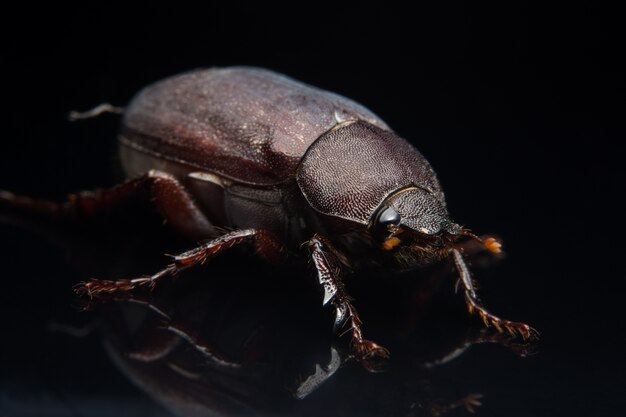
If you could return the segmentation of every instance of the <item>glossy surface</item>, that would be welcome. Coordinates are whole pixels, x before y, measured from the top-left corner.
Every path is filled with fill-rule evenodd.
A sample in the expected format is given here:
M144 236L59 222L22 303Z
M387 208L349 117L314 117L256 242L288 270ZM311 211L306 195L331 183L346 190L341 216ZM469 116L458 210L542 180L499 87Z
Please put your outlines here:
M452 295L444 267L426 270L419 281L398 277L365 276L350 285L365 305L364 314L373 324L372 332L390 344L396 353L383 374L369 374L347 356L348 352L338 343L328 328L327 315L320 310L312 283L292 276L307 276L307 268L277 270L255 261L245 265L234 262L240 256L233 254L212 263L210 270L186 271L185 278L161 287L153 293L138 292L134 298L103 305L97 312L78 315L68 310L69 322L59 318L50 323L42 347L51 350L53 357L64 351L48 345L66 346L68 358L56 362L87 360L88 366L52 376L56 388L73 403L78 387L70 388L81 371L88 380L111 370L102 352L146 397L141 397L119 376L93 382L82 389L105 382L120 395L135 395L130 404L119 399L111 402L104 408L123 415L146 412L156 415L170 415L150 405L149 398L175 415L193 417L228 416L405 415L430 416L446 410L465 413L462 398L477 399L478 387L468 373L468 379L459 378L457 365L465 354L490 344L487 351L500 355L503 360L523 364L517 355L529 353L506 337L482 330L478 323L471 324L461 302ZM155 264L154 253L165 247L185 243L172 235L152 230L154 218L135 221L133 228L142 232L141 238L135 238L123 228L111 228L105 224L91 223L91 230L98 233L98 239L86 239L72 226L65 226L54 234L63 244L80 273L107 273L112 270L123 276ZM20 403L19 384L10 390L9 399L2 405L11 413L28 414L28 405ZM373 294L369 289L383 278L394 283ZM91 403L70 405L90 416ZM48 406L50 410L61 410L54 393ZM109 241L126 242L103 251ZM447 381L445 375L455 375L456 382ZM272 281L258 280L270 276ZM133 253L131 263L126 256ZM45 361L47 369L54 365ZM18 369L10 366L10 374Z
M399 352L384 374L368 378L359 372L340 346L334 343L325 327L322 315L316 314L314 300L288 298L259 283L247 282L247 288L226 283L230 274L242 275L250 270L231 267L224 271L218 270L212 282L196 276L186 285L160 290L147 299L139 297L107 307L103 329L104 344L116 364L144 391L175 414L183 416L316 415L338 415L338 408L353 415L373 416L416 409L417 415L438 415L432 410L464 408L461 399L478 397L470 382L459 388L458 394L432 380L433 372L466 352L474 344L499 344L511 340L496 334L482 331L479 327L467 328L462 314L450 316L454 323L445 334L439 334L434 325L444 325L435 320L431 324L408 314L411 304L402 303L391 310L407 319L376 330L395 340ZM390 403L393 391L383 386L396 379L409 387L406 398L397 397L397 403ZM406 291L427 301L433 293L417 285L396 285L396 291ZM331 387L353 380L356 386L350 394ZM512 343L510 357L528 352ZM305 289L295 282L288 290L294 293ZM289 279L286 273L275 277L277 283ZM493 348L507 352L502 345ZM291 274L304 272L296 269Z
M460 165L470 154L473 163L491 163L501 176L472 189L448 176L443 179L453 197L449 204L463 206L463 217L473 217L481 225L497 221L498 230L503 231L507 260L483 269L477 259L472 267L483 283L483 298L495 309L530 319L543 333L536 354L523 360L499 344L477 344L446 364L425 371L421 365L454 350L469 324L461 299L453 294L454 273L444 264L439 296L417 293L411 288L351 280L346 283L363 307L363 317L371 327L371 334L394 350L387 373L371 374L349 362L301 403L293 399L291 391L283 389L298 375L309 376L315 373L315 363L329 364L331 336L327 317L320 309L314 280L293 280L295 271L277 275L271 269L246 257L244 265L236 264L230 280L212 281L212 271L221 276L232 269L229 257L180 280L181 292L197 290L200 303L203 284L224 294L234 289L231 299L208 303L222 313L207 329L229 331L227 347L235 351L262 319L277 329L264 346L279 350L276 356L297 371L276 370L275 377L283 382L263 378L264 388L282 396L268 407L288 407L284 414L313 413L341 404L336 413L357 417L369 410L388 417L420 416L416 408L433 399L445 403L475 392L483 394L482 405L476 409L476 416L524 416L621 415L623 410L622 391L623 340L620 281L615 261L621 247L590 246L588 254L574 263L570 245L538 241L533 230L565 229L577 219L580 211L561 212L559 216L546 215L545 207L558 208L571 197L581 184L591 185L584 177L552 193L574 171L583 155L574 153L552 177L547 175L563 148L544 145L549 138L537 130L530 135L510 130L480 133L485 142L471 145L457 142L461 154L450 155L445 147L430 149L436 167L444 161ZM60 228L63 233L55 235L49 227L37 233L2 223L0 242L5 286L0 296L5 335L3 339L0 408L8 415L28 416L57 415L174 416L145 393L150 387L138 387L111 363L97 331L79 339L56 330L58 325L87 326L100 318L96 313L78 313L71 287L86 276L135 276L163 265L163 252L188 249L188 243L160 228L160 217L142 214L114 227ZM528 177L515 177L525 164L514 158L521 150L500 148L501 159L489 158L502 137L526 138L532 144L521 151L526 160L539 145L547 153L535 162L536 172L553 186L533 190L543 203L541 207L519 196ZM598 131L584 134L568 130L557 134L587 143L597 140ZM434 143L452 143L464 131L446 130L432 137ZM590 242L604 241L602 229L589 229L578 236ZM617 175L597 186L604 196L622 176ZM51 180L64 184L73 181L67 173L54 171ZM509 214L495 216L488 197L499 189L497 212ZM75 180L105 183L108 179L89 176ZM422 283L429 273L411 275L414 284ZM469 416L463 409L455 409L449 416ZM592 202L579 201L579 209L590 210ZM102 134L102 147L110 145L110 134ZM74 129L92 131L94 126L75 125ZM463 203L477 193L480 197L468 206ZM158 386L174 381L179 389L182 381L164 379ZM601 279L602 285L590 285L590 278ZM306 312L304 318L295 317L290 311ZM272 290L285 281L285 291ZM106 130L107 120L94 123ZM412 324L408 317L422 318ZM413 303L415 310L402 310ZM424 297L437 303L422 303ZM504 188L511 180L515 188ZM594 150L594 159L603 155ZM144 365L153 368L158 362Z
M138 89L165 76L192 68L243 63L271 68L360 101L380 115L405 138L426 138L419 146L439 174L454 216L477 230L500 233L508 259L492 269L476 269L482 284L482 297L494 310L528 320L543 332L537 356L521 361L497 345L479 345L429 375L440 398L455 398L469 391L484 394L477 416L626 416L623 394L626 342L623 333L625 282L622 261L625 251L622 189L626 179L624 168L624 65L621 59L623 17L618 4L576 4L500 2L496 5L473 2L455 6L441 2L421 2L417 14L401 7L311 7L286 17L286 8L264 3L211 2L192 8L156 3L146 8L115 8L103 3L78 5L48 4L34 12L32 3L21 2L1 28L5 77L2 150L0 154L0 188L62 200L67 192L112 185L122 178L115 156L116 118L68 125L64 117L69 110L85 110L105 100L123 106ZM151 235L107 239L108 231L76 230L80 241L99 241L95 252L61 250L36 234L2 224L0 228L1 291L0 412L10 416L171 416L118 371L103 350L98 336L78 339L47 330L50 323L85 324L95 317L74 310L71 286L86 276L141 274L164 263L161 252L189 248L167 239L163 248L155 247L152 262L128 271L136 252L125 245L136 239L143 243L155 240ZM363 399L387 398L387 416L415 415L414 410L392 408L416 397L408 379L418 374L395 348L399 364L391 374L369 375L358 368L344 369L305 403L313 409L319 400L342 397L337 411L344 416ZM84 261L91 255L104 253L103 268L82 269L68 260L71 252ZM369 299L355 292L356 300L375 299L386 305L382 284ZM123 242L125 250L109 253ZM378 390L359 390L377 383ZM449 415L470 416L464 410Z

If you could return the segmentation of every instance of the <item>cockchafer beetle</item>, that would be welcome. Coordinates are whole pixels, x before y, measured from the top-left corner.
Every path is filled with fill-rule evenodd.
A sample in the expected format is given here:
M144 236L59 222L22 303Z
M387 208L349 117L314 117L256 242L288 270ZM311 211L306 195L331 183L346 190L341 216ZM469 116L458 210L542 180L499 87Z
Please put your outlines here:
M173 257L173 262L154 275L132 279L108 280L91 279L77 286L77 292L93 299L129 292L138 287L152 287L163 279L200 264L221 252L242 243L250 243L262 259L278 264L296 256L305 244L324 292L323 303L335 309L335 332L349 335L351 352L357 359L365 361L388 356L387 349L363 337L360 319L342 281L342 270L368 268L409 269L449 259L455 264L469 311L480 316L485 325L531 340L539 336L528 324L500 319L481 306L460 249L464 239L478 242L496 254L501 246L494 238L482 239L451 220L447 210L444 194L433 169L417 149L393 132L381 119L362 106L339 95L317 89L268 70L246 67L195 70L160 81L140 91L124 111L118 149L125 172L129 180L110 189L76 194L65 204L44 203L4 192L0 198L11 205L72 214L92 215L111 210L144 189L167 222L176 230L190 239L207 241L196 248ZM112 109L105 106L87 116Z

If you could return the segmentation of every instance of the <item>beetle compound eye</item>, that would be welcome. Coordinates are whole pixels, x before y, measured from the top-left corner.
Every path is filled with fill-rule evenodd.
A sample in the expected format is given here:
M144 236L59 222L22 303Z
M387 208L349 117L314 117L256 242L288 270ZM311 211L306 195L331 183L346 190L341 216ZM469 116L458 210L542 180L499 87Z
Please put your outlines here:
M400 224L401 218L399 213L394 209L390 207L385 207L380 213L377 218L376 223L376 227L385 231L387 227L391 225L396 226Z

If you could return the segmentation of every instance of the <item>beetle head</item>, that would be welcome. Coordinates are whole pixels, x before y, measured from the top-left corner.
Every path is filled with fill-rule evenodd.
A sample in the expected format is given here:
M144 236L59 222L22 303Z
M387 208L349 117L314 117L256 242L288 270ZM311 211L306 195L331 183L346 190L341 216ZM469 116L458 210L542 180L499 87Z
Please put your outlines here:
M446 208L444 204L431 191L416 187L407 187L394 194L386 200L381 208L378 212L375 221L378 223L395 223L391 219L395 220L396 224L410 229L423 235L432 236L439 235L444 232L453 235L459 234L461 228L451 220Z
M434 194L428 190L417 187L407 187L395 193L386 199L373 216L370 225L370 232L373 238L380 241L383 250L391 252L398 263L407 267L430 263L448 256L449 250L457 239L466 234L463 228L451 220L444 203Z
M326 229L335 229L335 222L339 219L336 229L356 231L359 239L366 242L365 248L380 247L395 258L394 263L404 268L430 263L448 256L455 242L463 236L479 239L452 221L445 207L445 198L435 173L426 159L409 143L392 132L362 121L341 124L323 134L311 145L302 158L296 173L296 181L305 199L314 211L323 215Z

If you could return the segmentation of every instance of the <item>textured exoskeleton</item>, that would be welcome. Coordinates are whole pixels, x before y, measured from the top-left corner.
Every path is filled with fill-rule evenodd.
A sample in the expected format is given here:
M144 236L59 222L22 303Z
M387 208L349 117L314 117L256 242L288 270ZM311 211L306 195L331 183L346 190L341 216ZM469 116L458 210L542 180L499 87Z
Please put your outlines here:
M469 310L478 314L487 325L528 339L537 335L527 324L505 321L491 314L480 305L460 249L464 239L480 243L493 252L499 251L499 243L491 238L482 240L451 220L446 208L444 193L431 166L415 147L393 132L386 123L364 107L341 96L306 85L270 71L256 68L237 67L192 71L157 82L141 91L125 109L119 139L121 161L129 180L109 190L77 195L63 210L93 214L112 207L145 187L167 222L190 239L210 241L174 257L172 263L154 275L130 280L88 280L78 290L93 298L130 291L140 286L152 286L167 276L199 264L223 250L244 242L251 243L262 258L277 263L296 257L305 242L324 294L323 303L332 305L336 313L335 328L338 333L349 334L351 350L355 357L365 361L387 355L386 349L362 337L361 322L341 280L342 270L375 267L406 270L450 258L456 266Z

